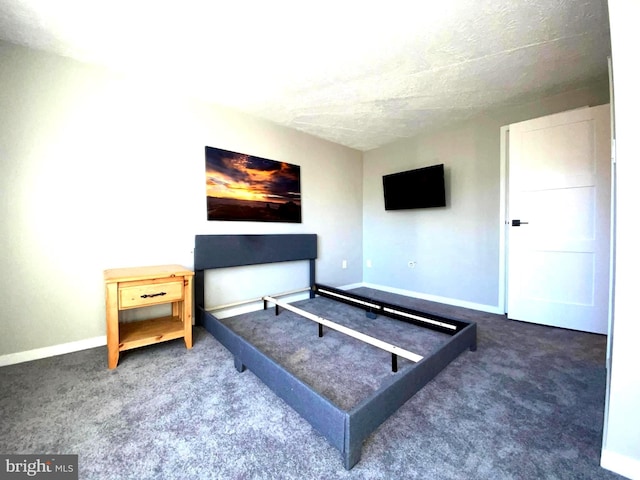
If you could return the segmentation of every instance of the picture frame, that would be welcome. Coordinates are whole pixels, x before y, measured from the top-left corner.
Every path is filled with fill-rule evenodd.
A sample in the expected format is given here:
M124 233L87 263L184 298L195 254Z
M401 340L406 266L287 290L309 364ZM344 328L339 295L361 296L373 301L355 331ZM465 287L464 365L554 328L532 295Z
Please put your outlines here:
M205 146L207 221L244 221L302 223L300 166L292 164L208 146Z

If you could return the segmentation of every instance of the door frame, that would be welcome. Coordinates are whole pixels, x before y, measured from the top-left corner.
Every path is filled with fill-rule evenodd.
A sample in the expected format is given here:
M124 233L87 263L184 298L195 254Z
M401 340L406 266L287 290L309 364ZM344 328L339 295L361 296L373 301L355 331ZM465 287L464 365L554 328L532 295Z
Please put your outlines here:
M498 311L506 315L506 308L508 276L507 256L508 240L507 236L508 232L506 225L508 221L508 165L509 137L509 125L500 127L500 194L499 203L500 207L499 222L499 279L498 302Z

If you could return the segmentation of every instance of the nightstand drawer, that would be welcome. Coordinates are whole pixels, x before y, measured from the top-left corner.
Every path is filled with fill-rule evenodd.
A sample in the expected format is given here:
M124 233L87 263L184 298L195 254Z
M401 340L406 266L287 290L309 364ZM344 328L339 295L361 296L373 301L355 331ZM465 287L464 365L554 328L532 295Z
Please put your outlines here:
M151 305L168 303L182 300L184 297L184 283L181 277L180 281L176 281L164 283L123 286L119 289L119 305L120 309L133 308Z

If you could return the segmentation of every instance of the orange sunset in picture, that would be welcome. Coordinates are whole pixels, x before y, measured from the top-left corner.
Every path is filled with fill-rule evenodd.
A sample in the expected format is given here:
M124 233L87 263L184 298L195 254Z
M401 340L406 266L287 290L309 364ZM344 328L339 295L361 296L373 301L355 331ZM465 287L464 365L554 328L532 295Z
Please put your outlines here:
M301 223L301 205L300 166L211 147L205 147L206 173L207 220L279 222Z

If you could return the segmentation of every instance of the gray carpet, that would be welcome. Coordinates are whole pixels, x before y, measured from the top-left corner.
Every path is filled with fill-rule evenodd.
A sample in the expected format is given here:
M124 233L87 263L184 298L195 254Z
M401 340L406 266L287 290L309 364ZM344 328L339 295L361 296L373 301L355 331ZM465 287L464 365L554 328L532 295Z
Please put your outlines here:
M347 411L353 408L361 401L369 397L384 384L392 381L394 376L391 366L391 354L340 332L325 328L323 337L319 340L317 323L282 308L280 315L276 317L274 308L222 320L225 324L245 338L288 370L343 410ZM449 340L448 335L407 323L380 316L374 319L366 317L364 310L322 297L296 302L297 307L357 331L400 347L422 356L427 356ZM416 364L411 361L398 357L398 374Z
M232 356L202 328L194 328L194 348L187 352L181 339L123 353L117 370L106 369L106 347L0 368L0 453L78 453L81 479L342 479L616 479L623 478L599 467L605 388L606 337L510 321L501 317L363 289L358 292L376 295L385 300L475 320L478 324L478 351L464 353L371 435L363 447L362 460L350 471L344 471L339 453L249 371L240 374L234 369ZM373 362L364 354L338 366L340 389L327 394L339 396L346 384L356 399L390 374L388 353L382 362ZM347 379L359 369L349 368L362 362L373 365L369 379L358 385ZM299 364L317 353L297 349L282 357ZM334 333L313 343L323 348L334 341ZM345 361L340 351L332 347L336 363Z

